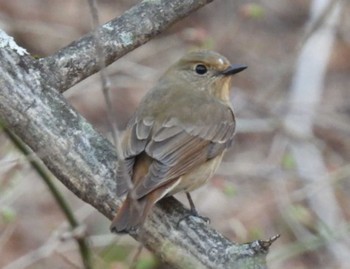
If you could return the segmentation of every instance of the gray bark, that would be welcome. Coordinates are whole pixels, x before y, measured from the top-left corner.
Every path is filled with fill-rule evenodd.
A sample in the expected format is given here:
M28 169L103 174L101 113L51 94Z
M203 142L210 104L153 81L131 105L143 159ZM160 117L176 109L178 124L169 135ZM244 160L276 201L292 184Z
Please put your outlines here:
M113 145L96 131L84 118L71 107L60 93L84 78L98 71L98 62L95 57L91 34L73 43L56 54L42 60L35 60L11 43L5 41L0 32L0 120L26 143L33 151L37 153L43 162L58 179L80 198L94 207L109 219L113 217L120 203L116 194L115 172L117 156ZM197 219L187 218L179 223L189 212L175 198L167 198L160 202L149 217L141 234L131 235L174 268L255 268L266 268L266 254L272 241L257 241L239 245L230 241L208 226ZM100 36L105 36L101 43L106 56L105 62L109 63L139 45L143 43L175 21L203 5L209 1L144 1L127 12L120 18L100 27ZM122 34L132 32L132 38L124 44ZM140 16L142 20L139 26L134 23ZM146 4L154 13L143 10ZM147 16L152 16L155 21L151 23Z
M50 76L43 78L49 80L58 91L63 92L85 78L100 70L100 65L96 55L96 49L94 35L99 37L98 43L103 44L102 51L103 58L102 61L107 66L130 51L145 43L177 21L188 15L188 14L213 1L214 0L175 0L171 1L167 0L144 0L140 4L136 5L119 17L114 19L107 23L96 29L97 33L89 33L78 40L73 42L53 55L42 59L38 62L42 65L41 69L45 68ZM53 72L55 76L51 75Z

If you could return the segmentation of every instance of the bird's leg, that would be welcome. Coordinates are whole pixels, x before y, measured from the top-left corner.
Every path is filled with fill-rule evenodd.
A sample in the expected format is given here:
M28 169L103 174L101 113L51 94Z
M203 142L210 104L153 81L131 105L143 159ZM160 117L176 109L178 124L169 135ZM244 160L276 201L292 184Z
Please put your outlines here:
M197 209L196 209L193 201L189 192L186 192L186 196L189 202L190 206L191 215L197 217L201 219L207 223L210 223L210 219L208 217L204 217L199 215Z
M186 192L186 196L188 200L190 207L191 215L195 216L199 216L198 212L195 207L194 203L189 192Z
M193 201L189 192L186 192L186 196L188 200L190 207L190 214L189 214L185 216L179 220L178 225L184 220L191 216L194 217L201 219L203 221L208 224L210 223L210 219L208 217L204 217L199 215L197 210L196 209Z

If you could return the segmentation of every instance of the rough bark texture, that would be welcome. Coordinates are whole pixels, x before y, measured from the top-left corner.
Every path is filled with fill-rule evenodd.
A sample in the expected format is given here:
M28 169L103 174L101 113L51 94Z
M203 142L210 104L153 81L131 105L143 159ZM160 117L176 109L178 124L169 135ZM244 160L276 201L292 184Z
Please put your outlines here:
M38 62L2 40L0 34L0 120L5 124L38 154L44 163L58 179L80 198L93 206L107 217L111 219L120 203L116 194L115 172L117 156L113 147L107 140L94 130L90 124L70 106L59 92L99 70L95 58L90 35L70 45L57 54ZM168 198L156 206L145 225L143 233L132 235L174 268L212 268L219 269L266 268L265 259L270 242L258 241L240 245L231 242L211 228L197 219L187 218L181 221L189 212L175 198ZM100 35L107 35L102 43L107 54L105 61L109 63L114 59L140 44L147 41L151 36L160 31L159 25L168 24L194 10L207 1L170 1L163 11L156 9L161 14L156 16L157 23L150 23L149 30L141 33L141 39L138 38L139 32L134 33L130 44L124 46L116 44L123 39L122 35L131 29L134 31L135 26L129 27L133 20L126 16L134 16L136 7L127 12L117 25L109 23L99 28L107 30ZM167 1L144 1L139 5L156 5L163 4ZM175 8L181 2L183 8ZM108 42L108 36L115 39ZM164 22L163 13L167 16Z
M145 43L177 21L213 0L144 0L140 4L136 5L121 16L103 25L96 30L99 37L99 43L103 45L103 61L107 66L128 52ZM44 77L45 80L49 80L54 87L61 92L63 92L88 76L99 71L99 62L96 56L96 48L94 40L94 33L90 33L78 40L73 42L68 46L60 50L55 54L40 60L40 64L48 70L47 74L55 74L54 76Z

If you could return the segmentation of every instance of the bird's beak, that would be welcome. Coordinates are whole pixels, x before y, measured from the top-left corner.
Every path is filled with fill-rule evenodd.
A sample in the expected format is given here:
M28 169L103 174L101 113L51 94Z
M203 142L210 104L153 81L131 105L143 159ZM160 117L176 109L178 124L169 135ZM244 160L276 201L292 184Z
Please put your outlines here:
M246 69L248 67L245 65L238 64L234 64L228 67L228 68L221 72L222 75L227 76L236 74Z

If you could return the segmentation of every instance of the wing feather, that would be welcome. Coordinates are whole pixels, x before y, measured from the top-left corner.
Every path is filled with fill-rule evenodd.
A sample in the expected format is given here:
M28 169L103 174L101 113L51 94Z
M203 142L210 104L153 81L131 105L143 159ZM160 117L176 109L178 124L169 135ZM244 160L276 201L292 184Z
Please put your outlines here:
M138 199L155 189L165 184L171 180L177 178L190 171L199 165L204 163L208 160L221 154L227 147L231 145L235 128L235 123L232 111L218 123L206 126L199 126L191 125L190 127L182 126L172 126L167 122L163 124L152 137L148 143L145 149L146 154L155 159L150 166L148 174L145 177L135 188L135 194Z

